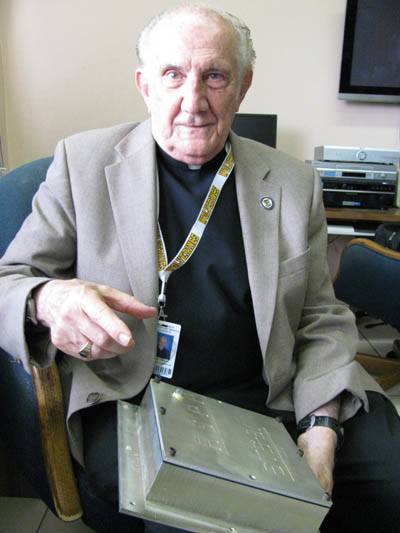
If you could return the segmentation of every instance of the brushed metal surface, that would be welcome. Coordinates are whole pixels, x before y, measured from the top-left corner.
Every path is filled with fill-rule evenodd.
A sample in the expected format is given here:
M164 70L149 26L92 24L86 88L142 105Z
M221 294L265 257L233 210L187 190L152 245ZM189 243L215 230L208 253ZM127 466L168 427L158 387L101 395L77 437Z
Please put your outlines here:
M180 466L264 490L272 491L320 505L326 506L320 484L312 474L306 462L299 454L296 446L282 423L273 418L256 413L160 382L150 386L158 427L164 461ZM172 448L177 451L173 457L168 451ZM165 414L161 414L161 407L165 410Z
M206 532L219 531L243 533L258 532L308 532L317 531L330 506L322 490L282 424L273 419L254 413L163 383L150 383L140 408L125 402L119 402L118 413L120 508L123 512L190 531Z

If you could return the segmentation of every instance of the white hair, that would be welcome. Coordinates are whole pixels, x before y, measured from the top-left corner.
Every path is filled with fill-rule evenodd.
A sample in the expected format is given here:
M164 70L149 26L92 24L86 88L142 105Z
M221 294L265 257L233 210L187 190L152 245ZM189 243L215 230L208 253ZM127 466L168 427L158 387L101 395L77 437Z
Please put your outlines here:
M139 35L136 46L136 51L139 62L141 66L145 65L147 59L145 54L148 50L152 33L158 24L175 15L182 13L197 14L203 17L209 15L222 19L230 25L233 31L237 41L238 55L238 65L239 73L243 76L245 72L252 71L254 66L256 55L253 46L250 30L246 24L237 17L221 9L215 8L202 3L190 4L192 3L185 3L167 10L152 18Z

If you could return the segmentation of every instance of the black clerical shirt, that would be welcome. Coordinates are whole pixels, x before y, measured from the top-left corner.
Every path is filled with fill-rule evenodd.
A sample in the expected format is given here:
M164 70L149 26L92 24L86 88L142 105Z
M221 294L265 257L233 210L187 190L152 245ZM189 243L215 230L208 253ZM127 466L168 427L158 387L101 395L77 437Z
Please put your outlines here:
M167 286L167 320L182 326L173 376L167 382L263 413L268 390L262 378L262 359L256 328L245 257L236 193L235 179L233 171L224 186L212 216L194 253L185 265L171 274ZM196 170L189 169L187 165L174 159L157 147L160 197L159 221L170 262L180 248L194 223L214 177L226 154L224 150L213 159Z

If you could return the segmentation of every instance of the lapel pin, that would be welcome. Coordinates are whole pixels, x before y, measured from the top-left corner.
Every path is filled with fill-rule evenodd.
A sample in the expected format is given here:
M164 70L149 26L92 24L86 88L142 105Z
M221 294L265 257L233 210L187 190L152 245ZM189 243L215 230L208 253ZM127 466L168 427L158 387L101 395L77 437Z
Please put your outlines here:
M267 196L260 198L260 203L263 208L269 210L273 209L274 207L274 203L273 199Z

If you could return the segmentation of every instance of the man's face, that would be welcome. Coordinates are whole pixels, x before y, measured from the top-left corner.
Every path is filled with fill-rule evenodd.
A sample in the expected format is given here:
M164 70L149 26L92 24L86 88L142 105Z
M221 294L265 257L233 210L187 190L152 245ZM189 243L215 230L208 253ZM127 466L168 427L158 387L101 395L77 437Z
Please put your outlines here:
M167 341L166 337L160 335L158 345L160 350L164 349L167 345Z
M175 19L162 22L153 31L144 67L136 72L136 83L151 113L153 136L162 149L175 158L188 164L201 164L211 159L222 149L226 140L235 114L251 83L252 73L249 72L240 80L237 65L237 49L232 31L226 24L214 19L194 21L192 16L181 16Z

